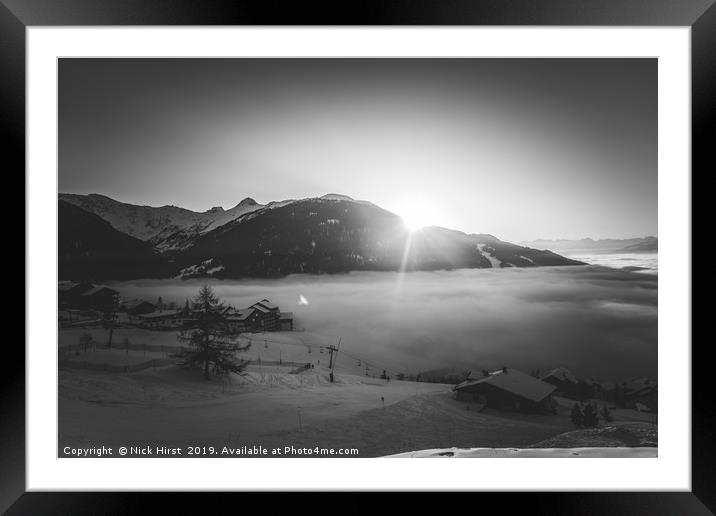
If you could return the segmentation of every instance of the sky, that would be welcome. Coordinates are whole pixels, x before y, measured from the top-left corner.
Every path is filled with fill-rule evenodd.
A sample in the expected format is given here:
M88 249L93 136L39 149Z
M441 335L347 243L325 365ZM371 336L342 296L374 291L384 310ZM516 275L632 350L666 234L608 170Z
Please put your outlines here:
M372 202L404 217L412 225L437 225L472 233L489 233L513 243L541 238L628 238L657 234L657 59L257 59L143 59L60 59L59 72L59 191L63 193L100 193L124 202L154 206L175 205L202 212L217 205L229 209L248 196L260 203L337 193Z

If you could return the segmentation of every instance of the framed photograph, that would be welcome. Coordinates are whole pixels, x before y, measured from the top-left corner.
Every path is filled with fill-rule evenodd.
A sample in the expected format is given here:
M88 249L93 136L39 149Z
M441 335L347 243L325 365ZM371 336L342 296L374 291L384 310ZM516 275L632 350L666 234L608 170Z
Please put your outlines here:
M691 343L692 166L706 167L712 125L716 11L711 2L569 4L550 2L538 12L518 1L497 8L476 3L365 11L348 20L329 11L269 13L248 4L178 2L174 5L71 2L73 7L3 0L2 21L6 138L26 178L26 345L7 384L2 446L7 472L1 507L17 514L46 512L61 503L76 513L99 513L140 491L530 491L539 506L575 511L632 513L635 503L649 513L708 514L713 508L713 418L703 352ZM59 492L123 491L113 500Z

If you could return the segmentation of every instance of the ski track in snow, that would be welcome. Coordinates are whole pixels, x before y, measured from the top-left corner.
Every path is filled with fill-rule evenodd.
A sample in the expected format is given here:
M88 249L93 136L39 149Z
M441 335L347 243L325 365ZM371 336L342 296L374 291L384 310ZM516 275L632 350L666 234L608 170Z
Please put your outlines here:
M482 243L476 245L481 254L490 261L492 268L501 268L502 262L498 259L490 254L489 251L485 251L486 244Z

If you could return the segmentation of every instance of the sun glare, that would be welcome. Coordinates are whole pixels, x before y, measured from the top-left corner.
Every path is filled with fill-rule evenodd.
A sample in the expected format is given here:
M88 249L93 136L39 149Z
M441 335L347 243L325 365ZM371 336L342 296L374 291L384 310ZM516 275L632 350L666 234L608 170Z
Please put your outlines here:
M417 203L413 205L403 207L398 213L406 227L411 231L415 231L424 227L431 225L431 221L429 219L429 214L422 209L421 205Z

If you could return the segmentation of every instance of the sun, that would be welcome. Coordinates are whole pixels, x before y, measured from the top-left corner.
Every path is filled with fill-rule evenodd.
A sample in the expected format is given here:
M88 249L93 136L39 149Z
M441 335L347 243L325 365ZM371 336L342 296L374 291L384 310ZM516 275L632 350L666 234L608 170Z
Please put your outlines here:
M430 214L424 209L424 205L421 203L412 203L401 206L401 209L397 212L406 227L411 231L416 231L427 226L431 225Z

